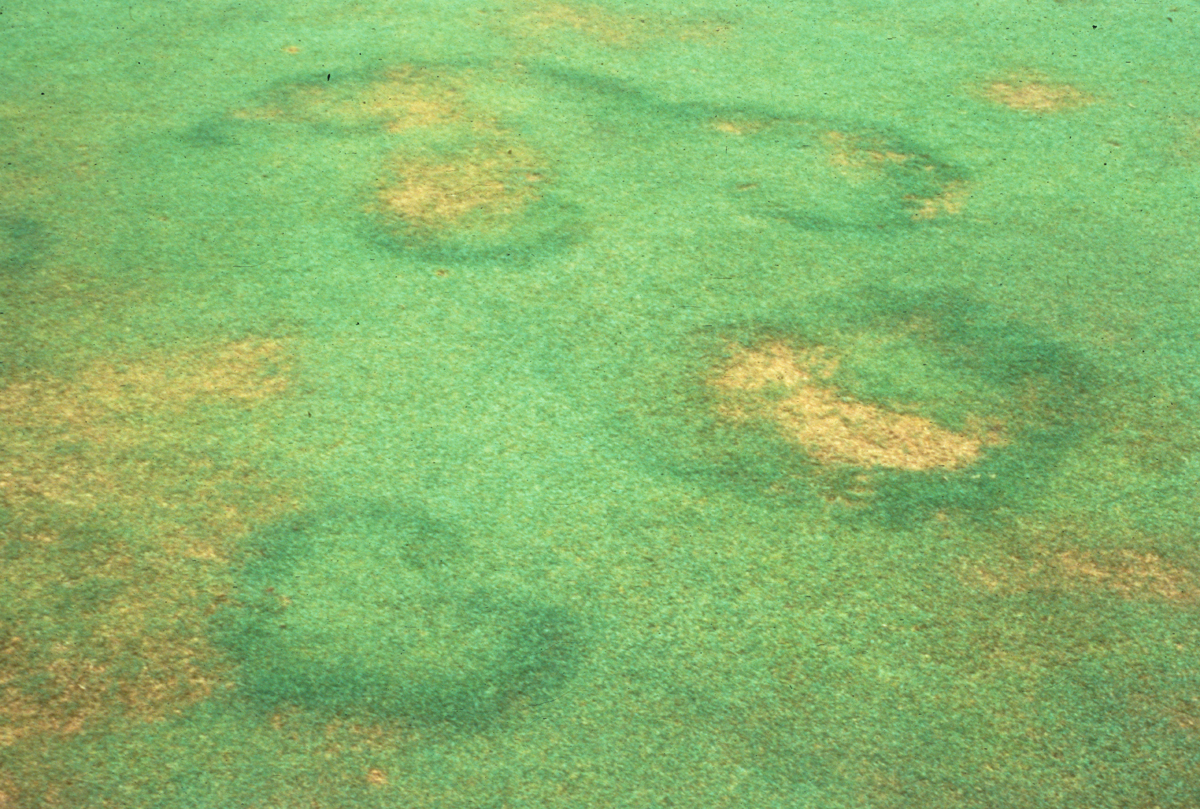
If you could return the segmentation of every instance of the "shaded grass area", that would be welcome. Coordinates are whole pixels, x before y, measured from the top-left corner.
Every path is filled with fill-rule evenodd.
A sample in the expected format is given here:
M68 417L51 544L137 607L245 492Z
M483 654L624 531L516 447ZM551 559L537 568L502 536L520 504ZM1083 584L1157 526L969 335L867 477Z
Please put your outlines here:
M0 806L1188 806L1196 803L1197 633L1195 309L1189 299L1196 204L1184 194L1200 153L1185 70L1139 85L1121 65L1170 39L1148 10L1049 3L1036 15L989 8L1021 34L1003 47L957 4L903 13L862 2L810 20L794 10L523 2L376 9L306 6L266 52L245 48L265 26L252 5L228 19L192 12L183 44L153 35L163 58L138 85L104 97L126 112L115 122L89 103L109 74L59 73L54 108L26 96L0 104L4 183L0 187L0 498L4 576L0 612ZM898 424L976 442L958 461L868 466L853 459L896 457ZM239 66L238 79L185 71L191 41ZM874 453L837 452L801 427L825 419ZM888 70L845 52L889 48ZM1084 40L1135 15L1111 40ZM38 22L28 41L58 41ZM1063 63L1062 36L1083 55Z
M242 665L242 690L265 712L290 704L333 717L371 716L403 717L412 725L446 721L469 726L491 720L514 701L545 702L573 676L585 653L586 641L569 611L491 586L463 556L453 533L412 509L365 501L333 505L326 513L300 516L252 538L237 602L218 619L218 634Z

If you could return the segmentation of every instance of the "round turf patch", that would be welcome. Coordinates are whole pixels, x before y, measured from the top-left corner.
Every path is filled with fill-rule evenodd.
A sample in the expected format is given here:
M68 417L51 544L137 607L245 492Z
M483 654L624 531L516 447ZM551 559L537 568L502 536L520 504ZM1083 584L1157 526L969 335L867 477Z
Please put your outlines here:
M643 357L628 377L631 384L617 430L632 438L650 463L706 485L783 503L829 501L904 517L949 508L992 509L1033 486L1094 421L1096 374L1066 347L1032 329L997 317L962 293L867 288L813 302L802 311L779 312L750 321L700 329L656 356Z
M959 214L969 197L969 186L961 170L932 158L926 149L898 137L863 129L846 128L813 121L766 119L730 115L715 117L708 126L723 148L722 162L728 173L726 191L755 214L776 218L806 230L875 229L909 225Z
M336 82L313 80L281 85L253 104L231 112L230 119L251 125L265 123L308 128L310 137L325 136L347 144L347 150L381 155L370 175L353 180L361 197L364 236L387 248L438 261L520 257L555 249L576 240L581 220L556 190L552 168L533 146L501 124L489 110L470 99L486 78L454 65L397 65L378 73L344 78Z
M391 154L381 171L381 180L368 207L378 239L401 250L436 255L440 260L529 255L572 241L579 226L569 207L556 199L552 171L538 154L514 137L499 132L441 146L421 144L419 148L402 147Z
M1034 73L1028 72L1011 75L986 82L977 92L990 101L1018 111L1038 113L1051 113L1081 108L1096 102L1094 97L1068 84L1057 82Z
M497 715L514 699L544 700L575 672L579 627L567 611L507 592L470 567L466 552L452 531L413 509L360 501L280 522L257 534L243 572L239 603L220 615L216 634L240 661L243 694L266 709L288 704L329 714L365 714L423 722L479 723Z

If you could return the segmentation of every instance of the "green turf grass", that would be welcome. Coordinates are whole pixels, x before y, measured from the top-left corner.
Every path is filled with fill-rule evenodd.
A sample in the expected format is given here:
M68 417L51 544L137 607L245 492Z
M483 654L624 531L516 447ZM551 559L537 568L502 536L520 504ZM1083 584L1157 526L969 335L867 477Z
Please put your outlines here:
M451 2L150 7L62 1L0 8L0 301L0 805L24 807L1112 807L1197 805L1200 559L1197 549L1196 176L1200 162L1193 10L1116 2L778 4ZM909 417L961 438L992 427L1000 437L959 468L885 468L830 461L768 416L803 393L830 410ZM777 346L839 358L820 382L730 391L713 383L747 354Z

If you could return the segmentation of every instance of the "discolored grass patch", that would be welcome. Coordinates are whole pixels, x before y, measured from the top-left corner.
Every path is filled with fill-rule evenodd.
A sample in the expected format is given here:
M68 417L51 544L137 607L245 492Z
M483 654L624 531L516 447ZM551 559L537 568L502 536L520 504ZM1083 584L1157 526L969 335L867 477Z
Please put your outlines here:
M509 34L533 41L541 41L547 33L570 31L602 45L613 47L636 48L662 39L685 40L709 39L719 36L730 29L730 23L718 20L697 21L669 18L650 13L624 14L590 3L530 2L520 4L515 23L503 23Z
M1097 102L1096 98L1070 85L1031 75L1010 77L989 82L982 87L981 93L988 100L1016 110L1040 113L1054 112L1078 108Z
M758 132L768 127L770 123L762 120L748 119L718 118L712 120L710 124L713 130L726 135L738 136Z
M539 154L516 138L499 135L470 139L467 143L442 150L402 148L391 155L367 208L374 237L386 246L449 261L488 258L522 258L553 250L574 242L585 228L575 207L563 201L555 188L552 171Z
M922 221L935 219L946 216L954 216L962 213L971 196L970 186L963 180L951 180L945 185L944 190L934 196L922 198L914 195L905 195L904 201L915 209L910 216L915 221Z
M615 430L632 436L647 462L694 483L702 483L756 502L817 508L840 505L836 517L902 526L946 510L983 515L1003 506L1017 506L1060 461L1062 453L1096 428L1095 392L1106 384L1092 365L1066 347L1010 319L1000 319L962 293L942 291L926 293L867 286L820 297L747 322L700 328L688 335L678 348L630 365L629 403L612 422Z
M380 126L391 132L400 132L414 128L463 124L467 107L459 78L450 71L411 65L400 65L371 80L349 81L332 85L326 82L290 85L276 90L259 104L233 110L231 118L249 121L273 121L355 127L367 125Z
M0 551L6 575L0 590L0 695L0 747L42 734L73 734L96 722L161 719L209 696L223 682L225 664L203 635L208 614L222 596L214 581L232 549L252 525L295 508L289 487L265 475L252 460L228 456L214 439L213 428L227 416L243 421L250 410L287 389L287 354L278 342L249 340L174 354L162 352L127 363L95 362L68 379L34 375L0 388L0 503L7 518Z
M853 135L838 131L829 131L822 138L822 143L828 151L828 162L852 183L859 184L869 182L892 169L915 171L919 174L934 174L935 168L928 158L902 149L881 139ZM970 195L969 187L963 178L950 178L943 181L939 186L923 193L908 193L901 196L902 204L909 209L912 221L923 221L960 213Z
M826 148L830 164L841 168L849 175L871 172L879 167L890 163L900 165L917 158L916 155L900 151L884 142L851 135L838 131L831 131L824 134L822 141Z
M394 179L379 191L380 212L418 230L463 227L484 230L502 229L540 197L540 187L545 177L535 156L527 150L519 147L503 149L486 150L480 148L458 155L446 162L397 157L390 168Z
M925 148L879 131L831 128L827 122L796 120L770 120L727 113L707 121L707 127L722 137L722 164L729 179L728 189L766 215L788 221L807 230L852 229L902 227L960 213L969 195L969 186L961 171L932 159Z
M971 564L962 572L963 581L969 586L989 592L1009 595L1038 589L1074 592L1110 593L1132 600L1148 600L1190 604L1200 600L1200 576L1189 568L1169 562L1157 554L1126 549L1099 551L1082 548L1056 550L1040 547L1035 550L1030 558L1020 559L1013 557L986 563Z
M435 254L438 260L469 257L519 255L555 247L579 226L562 201L550 201L551 171L545 159L523 139L501 125L491 110L469 100L471 90L479 84L469 71L443 66L401 65L369 79L354 79L330 86L322 82L288 85L274 91L261 103L232 113L238 119L277 121L311 125L313 134L331 130L340 137L361 140L363 149L379 156L376 163L350 182L358 191L366 237L390 248Z
M799 354L785 343L776 342L749 349L734 345L734 358L710 383L728 393L751 394L729 398L729 402L718 406L721 414L734 421L764 420L773 423L782 434L823 464L921 471L939 468L958 469L976 461L986 446L1004 443L998 432L975 436L952 432L923 417L891 411L853 399L826 384L837 368L838 357L820 346Z
M636 39L650 34L646 19L616 14L602 7L590 4L540 3L532 6L522 17L524 24L534 31L543 31L553 29L571 29L608 44L625 45Z
M96 362L81 371L74 380L33 378L12 382L0 390L0 431L5 432L12 455L0 471L0 502L20 513L47 501L63 506L92 508L106 502L136 511L145 510L148 484L158 463L147 456L138 459L136 449L174 443L185 429L179 417L209 405L230 405L250 410L267 398L280 395L287 387L286 364L280 343L249 340L172 356L165 354L126 364Z

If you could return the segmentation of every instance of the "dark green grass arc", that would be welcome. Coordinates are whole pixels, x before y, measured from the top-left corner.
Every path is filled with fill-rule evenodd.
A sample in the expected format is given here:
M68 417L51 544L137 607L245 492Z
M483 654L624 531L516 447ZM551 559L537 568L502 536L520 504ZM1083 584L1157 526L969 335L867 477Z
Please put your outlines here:
M34 266L35 258L45 250L48 237L45 226L40 221L23 215L0 215L0 283L29 271Z
M775 219L801 230L821 232L903 232L930 224L947 225L946 217L915 218L921 204L970 179L967 170L939 156L939 150L889 124L805 114L804 109L717 105L667 99L624 80L546 65L535 73L557 91L610 101L606 116L593 125L611 131L662 127L671 144L684 146L684 151L704 156L700 167L708 176L692 180L737 202L752 214ZM786 178L791 165L780 163L767 172L740 159L738 153L767 149L778 150L784 159L823 149L821 140L830 133L842 133L856 149L889 152L906 157L901 161L883 160L877 166L877 175L863 187L831 175L822 189L823 198L788 193ZM673 148L661 154L662 170L684 172L687 158ZM744 127L747 131L735 137L718 132L712 125L719 120Z
M1100 371L1064 344L1027 326L1005 320L963 291L908 291L876 286L825 296L796 307L765 312L744 320L704 327L682 335L675 346L656 346L657 356L626 361L624 404L609 422L647 466L668 471L701 486L733 491L748 499L793 505L835 498L853 490L868 472L874 492L866 507L849 512L867 519L901 522L952 507L981 515L1021 499L1048 476L1066 451L1097 425L1098 407L1093 393L1102 385ZM938 366L961 386L963 392L954 401L924 403L928 411L919 414L955 428L971 417L1003 423L1007 444L986 449L981 460L957 470L907 471L821 465L767 424L756 426L732 423L718 415L719 395L708 382L730 357L730 344L749 346L778 341L801 348L819 345L841 351L863 335L905 339L915 344L929 364ZM846 356L830 384L861 402L887 407L899 400L896 379L856 377Z
M396 718L415 724L444 722L474 727L495 719L514 701L547 701L574 676L584 644L581 621L569 610L511 590L489 571L475 570L469 551L453 528L430 518L418 507L369 500L343 502L281 521L257 533L248 547L232 603L213 618L213 638L239 662L239 694L258 710L270 711L290 705L320 714Z

